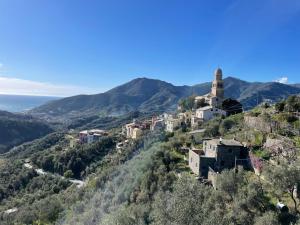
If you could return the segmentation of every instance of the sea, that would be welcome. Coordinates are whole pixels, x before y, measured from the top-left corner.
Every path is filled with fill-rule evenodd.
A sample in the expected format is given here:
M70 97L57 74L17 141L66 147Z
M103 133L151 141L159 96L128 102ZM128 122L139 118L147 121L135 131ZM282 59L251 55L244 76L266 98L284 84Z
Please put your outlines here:
M39 106L46 103L50 101L59 99L59 97L43 96L35 96L15 95L6 95L0 94L0 110L12 112L24 112Z

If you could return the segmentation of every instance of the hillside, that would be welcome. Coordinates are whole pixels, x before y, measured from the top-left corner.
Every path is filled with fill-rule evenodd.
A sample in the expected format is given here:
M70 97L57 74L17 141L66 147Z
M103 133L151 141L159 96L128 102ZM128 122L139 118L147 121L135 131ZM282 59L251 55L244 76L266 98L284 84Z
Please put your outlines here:
M299 98L293 96L279 104L270 106L263 104L248 112L233 115L225 118L219 117L201 124L204 132L191 133L189 129L178 129L174 133L150 132L137 140L127 139L129 143L121 149L116 148L116 143L126 140L125 136L120 135L120 126L110 130L108 136L93 144L79 144L72 147L68 144L70 133L57 132L19 147L4 156L0 156L0 223L4 225L17 224L52 224L129 225L136 224L145 225L198 224L209 225L214 224L227 225L237 221L235 225L294 225L299 224L298 212L293 200L299 205L300 201L299 194L294 198L289 185L299 187L300 180L299 161L299 119L288 111L299 112ZM257 171L239 166L236 170L223 170L218 176L217 190L191 172L186 160L190 153L185 149L194 147L201 150L203 146L203 140L210 138L217 138L221 136L225 140L235 139L248 145L251 154L249 159ZM289 211L276 210L278 200L287 206ZM279 151L271 144L279 142L283 147L283 151ZM272 125L269 119L278 125L269 133L268 127ZM83 182L84 186L77 186L70 181L75 180Z
M167 82L145 78L137 78L125 84L112 89L104 93L93 95L82 95L65 98L51 102L31 110L31 114L47 117L54 117L66 119L82 116L98 114L105 115L121 115L131 111L138 110L143 112L160 111L165 111L174 109L179 99L193 94L198 95L206 94L210 91L211 83L209 82L192 86L175 86ZM272 82L268 83L248 82L231 77L224 78L225 96L237 99L243 103L245 109L250 109L265 100L278 101L292 94L296 94L300 93L300 88L294 86Z
M46 124L30 116L21 115L19 114L15 114L3 111L0 111L0 153L3 153L7 151L11 148L25 142L35 140L33 139L39 138L51 132L52 132L52 128L51 128Z

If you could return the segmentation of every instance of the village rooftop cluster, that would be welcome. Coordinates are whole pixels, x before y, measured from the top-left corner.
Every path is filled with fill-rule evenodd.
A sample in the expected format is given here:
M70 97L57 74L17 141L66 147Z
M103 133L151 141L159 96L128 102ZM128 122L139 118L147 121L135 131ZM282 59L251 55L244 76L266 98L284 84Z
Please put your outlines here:
M198 106L188 110L184 110L181 104L178 105L178 109L176 113L164 113L158 116L141 120L135 118L131 123L125 124L122 128L121 135L125 137L123 141L116 143L116 149L120 151L129 144L131 140L139 139L149 132L164 131L168 133L172 133L183 127L189 127L193 131L189 133L204 132L199 127L205 122L213 119L217 117L225 117L230 113L221 108L224 100L224 87L222 70L219 67L214 74L214 79L212 83L211 92L202 96L195 96L193 99L193 105ZM217 174L226 169L230 169L239 166L247 166L248 158L248 151L245 145L235 140L221 139L203 140L203 146L200 150L193 147L183 149L188 154L187 163L192 172L200 179L210 182L214 187L216 180ZM95 129L79 131L77 139L70 135L70 147L73 147L77 144L91 144L98 141L103 137L107 136L108 132L104 130Z
M222 71L219 67L215 72L210 93L202 96L195 96L193 104L200 107L183 112L182 106L178 105L178 113L165 113L159 116L148 119L143 121L133 120L133 122L125 125L122 130L127 139L138 139L145 133L149 131L163 131L171 133L184 126L189 126L195 133L204 131L196 130L205 122L213 119L217 117L225 117L228 113L222 109L222 105L224 98L224 85L222 77ZM203 179L209 182L215 187L216 175L225 169L230 169L239 166L247 167L248 159L248 150L245 145L235 140L228 140L220 138L221 139L203 140L203 149L195 149L194 147L185 149L186 153L188 153L188 164L191 170L199 179Z

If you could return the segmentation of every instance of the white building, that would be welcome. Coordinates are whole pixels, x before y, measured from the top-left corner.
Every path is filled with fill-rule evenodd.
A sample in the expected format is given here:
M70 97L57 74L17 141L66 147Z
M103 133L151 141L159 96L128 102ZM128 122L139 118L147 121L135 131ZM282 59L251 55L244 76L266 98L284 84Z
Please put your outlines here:
M204 121L207 121L212 119L218 116L226 116L226 112L224 110L211 106L205 106L207 107L203 107L196 110L196 118L198 118Z
M170 118L166 120L166 126L165 130L168 132L173 132L178 128L179 128L181 122L180 119L178 119Z
M100 140L101 138L102 137L107 135L108 133L104 130L96 129L92 129L90 130L86 130L82 131L79 133L79 137L80 143L87 143L89 144Z
M207 105L212 106L219 106L220 104L219 98L216 96L214 96L210 93L202 96L196 96L195 99L195 103L196 103L202 100L203 98L204 100L204 101Z

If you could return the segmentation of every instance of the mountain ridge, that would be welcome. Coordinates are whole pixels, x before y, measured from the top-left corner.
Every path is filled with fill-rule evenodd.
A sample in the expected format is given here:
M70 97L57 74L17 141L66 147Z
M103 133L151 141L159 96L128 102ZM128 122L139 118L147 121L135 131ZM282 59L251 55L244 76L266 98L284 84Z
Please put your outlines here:
M176 86L170 83L156 79L141 77L132 80L102 93L91 95L79 95L65 98L53 101L33 109L28 113L40 116L54 117L68 119L84 115L100 114L101 115L122 115L131 111L137 110L146 112L157 111L163 111L174 110L179 99L192 95L202 95L210 92L211 82L207 82L190 86L186 85L180 86ZM225 96L239 100L244 105L245 109L250 109L265 100L274 101L278 101L292 94L300 94L300 87L292 85L283 84L276 82L250 82L229 76L224 79Z

